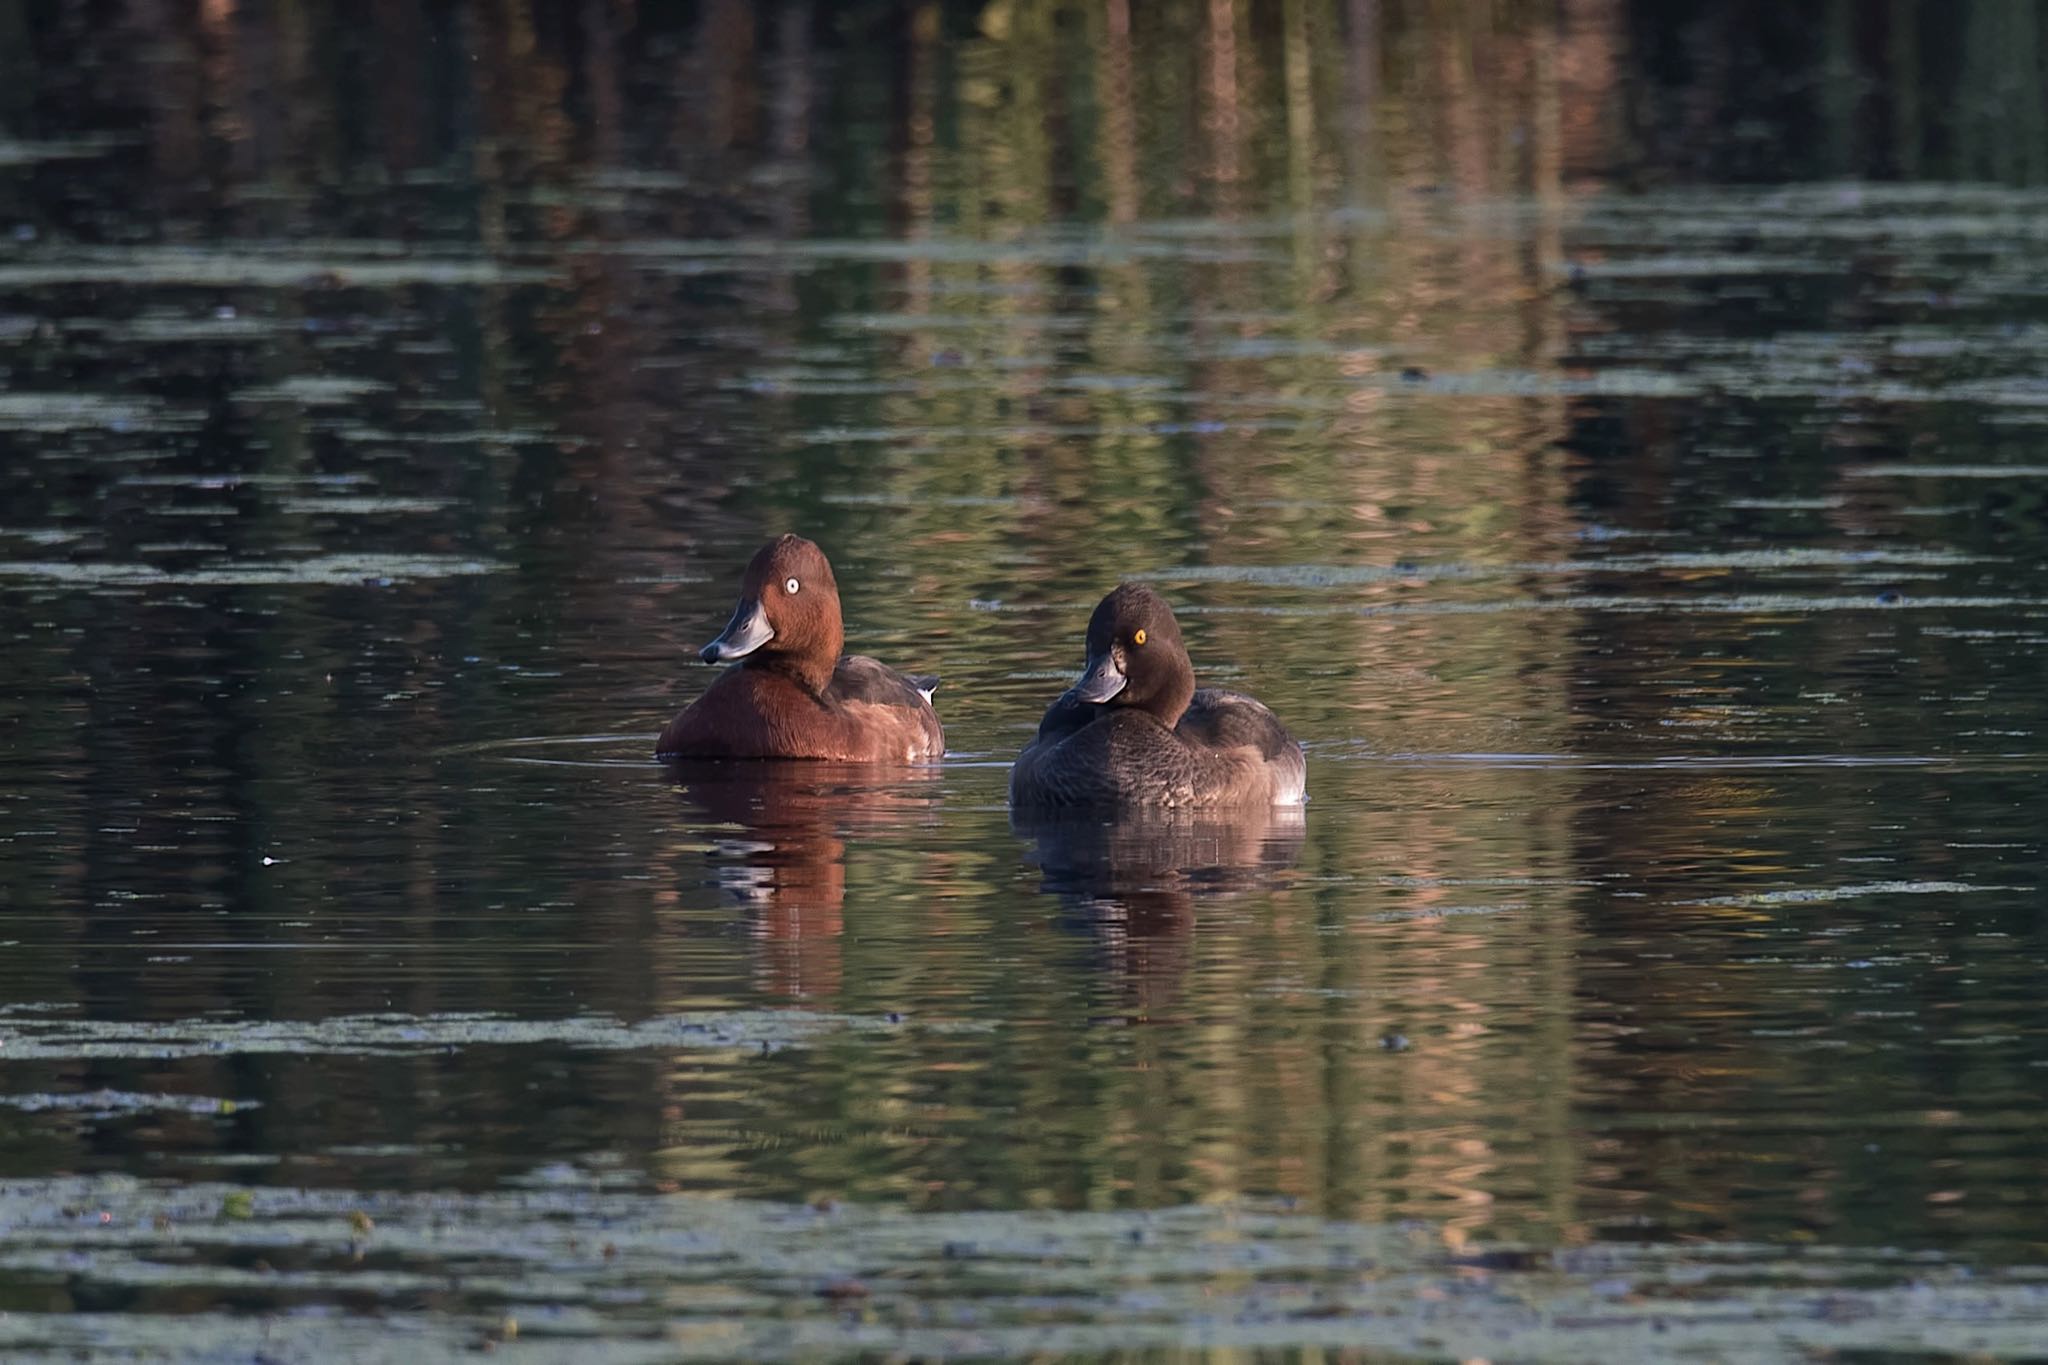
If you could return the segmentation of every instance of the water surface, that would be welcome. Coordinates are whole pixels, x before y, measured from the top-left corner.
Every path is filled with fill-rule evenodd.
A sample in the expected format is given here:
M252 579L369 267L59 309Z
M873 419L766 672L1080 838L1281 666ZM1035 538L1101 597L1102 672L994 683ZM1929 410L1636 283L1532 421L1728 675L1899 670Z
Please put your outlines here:
M783 7L252 8L13 9L0 142L0 1219L8 1228L7 1349L400 1359L495 1347L611 1359L1359 1347L1407 1356L1632 1359L1663 1348L1767 1358L1828 1349L2011 1355L2038 1348L2048 1209L2048 1029L2041 1018L2048 636L2044 37L1999 5L1858 7L1752 27L1631 6L1108 4ZM1120 577L1146 577L1175 602L1202 678L1264 697L1308 745L1311 801L1299 817L1051 829L1011 823L1006 764L1079 662L1088 609ZM948 759L929 771L665 772L651 737L712 675L697 663L756 544L793 528L833 555L854 647L943 679Z

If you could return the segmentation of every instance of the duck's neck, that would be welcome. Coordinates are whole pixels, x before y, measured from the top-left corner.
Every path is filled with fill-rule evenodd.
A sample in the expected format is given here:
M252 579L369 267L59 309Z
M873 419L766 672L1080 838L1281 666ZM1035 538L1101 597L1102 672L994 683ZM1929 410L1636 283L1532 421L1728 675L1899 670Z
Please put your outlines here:
M1191 668L1177 671L1170 683L1162 686L1161 690L1143 703L1143 708L1169 729L1174 728L1190 704L1196 688Z
M800 650L782 651L763 650L746 660L749 665L769 669L793 678L808 691L822 699L831 683L843 650L843 627L835 618Z
M781 675L795 682L807 692L822 700L831 682L836 666L836 658L829 664L811 655L771 654L764 651L745 660L745 666Z

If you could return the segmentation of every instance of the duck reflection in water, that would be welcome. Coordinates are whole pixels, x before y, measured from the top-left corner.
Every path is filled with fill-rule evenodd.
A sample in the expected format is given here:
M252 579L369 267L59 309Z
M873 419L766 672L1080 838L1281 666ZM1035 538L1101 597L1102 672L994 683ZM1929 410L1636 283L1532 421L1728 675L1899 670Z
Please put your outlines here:
M1259 806L1225 812L1137 809L1106 815L1012 809L1012 829L1032 844L1026 858L1040 868L1042 889L1061 898L1070 925L1091 935L1105 967L1125 981L1134 1005L1149 1014L1173 1001L1189 966L1198 908L1204 901L1283 888L1304 844L1304 813L1301 806Z
M811 1001L833 997L841 986L841 940L848 838L889 835L937 818L938 769L905 767L882 774L870 765L825 763L741 763L677 761L667 765L678 792L712 843L707 872L727 901L746 910L749 930L757 945L756 976L762 989L787 999Z

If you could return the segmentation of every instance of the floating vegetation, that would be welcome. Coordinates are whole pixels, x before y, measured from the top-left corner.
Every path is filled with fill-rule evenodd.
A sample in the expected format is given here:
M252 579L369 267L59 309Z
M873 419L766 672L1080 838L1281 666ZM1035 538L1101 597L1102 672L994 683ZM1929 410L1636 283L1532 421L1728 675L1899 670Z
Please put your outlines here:
M950 392L973 392L985 387L985 380L970 375L943 379L921 377L893 380L831 379L826 378L782 379L758 377L723 382L721 387L737 391L782 396L849 396L899 394L929 395Z
M1851 468L1844 471L1849 477L1866 478L1893 477L1971 479L2048 478L2048 465L1940 464L1902 464L1874 465Z
M1856 1350L2025 1355L2048 1333L2048 1281L2036 1267L1981 1271L1931 1255L1823 1247L1592 1245L1560 1249L1454 1248L1422 1225L1374 1225L1296 1216L1253 1204L1198 1205L1152 1211L905 1213L853 1204L824 1207L608 1190L601 1172L576 1171L499 1193L388 1193L71 1177L0 1184L1 1263L19 1286L64 1286L71 1296L131 1300L120 1314L14 1310L0 1317L0 1349L387 1361L451 1358L512 1337L557 1359L598 1362L813 1358L851 1354L933 1358L1057 1355L1145 1349L1343 1349L1412 1357L1616 1362L1681 1357L1792 1361Z
M687 240L671 239L579 243L577 251L621 256L649 268L680 267L696 274L709 265L730 269L748 265L786 267L846 263L919 263L972 265L983 264L1103 267L1132 262L1166 260L1200 263L1287 263L1286 252L1250 244L1221 244L1108 232L1072 232L993 239L932 235L903 239L828 239L780 240L752 238Z
M1266 336L1262 337L1228 337L1189 346L1188 354L1195 358L1229 360L1259 360L1309 357L1354 358L1376 358L1387 354L1387 348L1360 342L1347 342L1324 337Z
M282 510L295 513L321 515L375 515L405 513L422 513L442 511L452 505L451 500L435 498L392 496L355 496L319 497L287 495L278 499L277 504Z
M840 492L822 494L819 500L833 505L899 507L1017 507L1040 504L1045 500L1039 495L954 495L874 492L870 493Z
M452 556L417 555L333 554L288 561L260 561L172 570L137 564L46 561L0 561L0 580L91 586L134 587L175 586L380 586L404 581L478 575L496 572L503 566L491 561Z
M1839 496L1799 497L1782 497L1730 498L1725 505L1732 509L1768 511L1817 511L1832 510L1843 506L1847 500Z
M1688 903L1709 906L1755 906L1818 903L1861 899L1873 896L1951 894L2009 891L2017 888L1944 881L1889 881L1840 887L1796 889L1711 897Z
M232 395L234 401L250 403L288 402L308 407L349 403L371 394L387 391L391 386L380 381L345 376L302 375L285 379L272 384L241 390Z
M292 326L286 320L226 312L194 317L174 314L147 314L124 321L98 324L100 333L107 340L141 345L162 344L225 343L264 340L278 335Z
M334 251L285 250L259 243L239 243L233 248L72 248L34 261L0 264L0 288L26 289L81 285L141 287L390 288L411 285L466 286L545 282L555 278L553 271L509 265L469 256L424 254L414 257L366 253L362 243L336 244Z
M20 140L0 138L0 168L32 165L56 161L90 159L131 144L134 139L112 136L83 136L56 140Z
M1600 196L1584 202L1573 233L1578 239L1610 242L1624 250L1697 242L1724 242L1734 237L1808 247L1816 240L1948 243L1977 250L1988 237L2020 243L2048 235L2048 199L2038 189L1948 182L1909 184L1797 184L1750 189L1719 184L1709 189L1674 189L1639 195ZM1855 262L1845 253L1832 269L1846 272Z
M1780 275L1833 275L1847 268L1841 262L1803 256L1774 256L1762 254L1690 255L1671 253L1618 258L1574 260L1568 269L1574 276L1584 278L1675 278Z
M1171 581L1235 582L1261 585L1317 588L1405 581L1467 580L1499 577L1669 571L1689 574L1705 570L1757 571L1865 566L1946 567L1983 562L1983 558L1954 551L1899 547L1850 550L1786 547L1726 552L1673 552L1545 562L1511 562L1494 565L1450 562L1408 563L1389 565L1178 565L1142 576Z
M518 445L545 444L566 450L587 447L588 439L569 434L533 429L496 429L468 428L453 430L398 431L356 423L329 425L323 421L319 425L349 441L364 445L386 443L401 446L446 445Z
M2048 597L1931 595L1886 593L1819 595L1784 593L1678 595L1674 596L1568 595L1551 598L1531 597L1477 601L1423 601L1370 604L1340 601L1322 605L1175 604L1178 615L1264 615L1273 617L1491 615L1556 612L1689 614L1781 616L1843 611L1932 611L2048 609ZM1094 604L1078 602L1019 603L977 598L968 603L976 611L1007 613L1089 612Z
M22 540L35 545L45 546L68 543L80 539L83 532L59 528L20 528L0 526L0 538Z
M223 1099L206 1096L118 1091L109 1088L76 1093L0 1094L0 1104L31 1113L54 1112L72 1112L95 1118L106 1118L135 1113L160 1112L180 1113L200 1117L220 1117L261 1106L261 1101Z
M1617 367L1577 376L1508 370L1485 370L1434 373L1422 376L1378 374L1355 381L1359 388L1380 388L1411 394L1499 397L1638 397L1665 398L1698 396L1706 390L1692 377L1647 369Z
M594 189L645 192L667 192L694 188L699 183L696 179L681 172L619 166L599 166L592 169L587 179L588 185Z
M387 1054L484 1046L549 1045L596 1050L663 1048L732 1048L774 1050L838 1032L891 1030L901 1025L881 1018L790 1010L735 1010L655 1017L630 1024L604 1015L580 1015L557 1019L519 1018L486 1013L426 1015L386 1014L340 1016L317 1020L189 1019L164 1022L76 1019L45 1014L0 1016L0 1056L13 1060L123 1057L157 1059L189 1056Z
M270 488L343 488L367 485L372 481L363 474L209 473L181 473L128 475L118 481L122 487L157 487L211 489L222 489L246 486Z
M1693 613L1720 615L1778 615L1860 610L1896 611L2001 610L2016 608L2048 608L2048 599L2001 596L1813 595L1759 593L1689 597L1642 597L1575 595L1551 599L1529 598L1484 602L1433 602L1350 608L1360 615L1485 615L1526 612ZM1225 608L1187 608L1191 611L1229 611ZM1324 614L1304 610L1298 614Z
M1373 912L1360 917L1363 923L1396 923L1478 916L1491 916L1528 909L1527 901L1507 901L1496 904L1436 905L1400 910Z
M1849 377L1878 374L1877 360L1885 361L1888 370L1898 362L1980 359L2030 378L2025 364L2048 353L2048 326L2033 324L1985 326L1954 324L1937 328L1924 325L1861 328L1855 331L1801 331L1757 337L1716 335L1710 332L1614 332L1575 339L1574 348L1580 355L1628 360L1744 367L1777 375L1789 370L1807 377Z
M899 446L908 439L973 441L1019 442L1074 437L1141 437L1146 436L1255 434L1263 432L1288 433L1309 430L1319 424L1311 420L1294 418L1235 418L1226 420L1168 421L1137 423L993 423L986 425L855 427L821 427L805 431L796 438L805 443L821 445L878 444Z
M197 416L170 410L157 403L138 399L118 399L99 394L20 391L0 392L0 430L54 432L86 428L165 431L183 429L197 424Z

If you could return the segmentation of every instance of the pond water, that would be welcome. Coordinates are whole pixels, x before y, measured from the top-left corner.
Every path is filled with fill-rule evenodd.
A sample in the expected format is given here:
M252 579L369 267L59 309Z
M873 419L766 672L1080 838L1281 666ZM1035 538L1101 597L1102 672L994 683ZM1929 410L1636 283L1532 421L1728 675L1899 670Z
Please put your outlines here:
M477 1349L592 1361L910 1353L1165 1358L1177 1349L1574 1359L2039 1352L2048 1340L2048 665L2048 32L2003 3L1703 9L1620 2L784 5L0 4L0 1345L21 1356L416 1360ZM1262 696L1306 743L1311 800L1302 814L1161 826L1015 828L1004 804L1008 763L1078 664L1088 609L1123 577L1150 580L1176 604L1201 678ZM819 540L841 580L850 647L942 678L948 757L934 769L663 770L652 737L713 675L693 655L724 623L745 558L783 529Z

